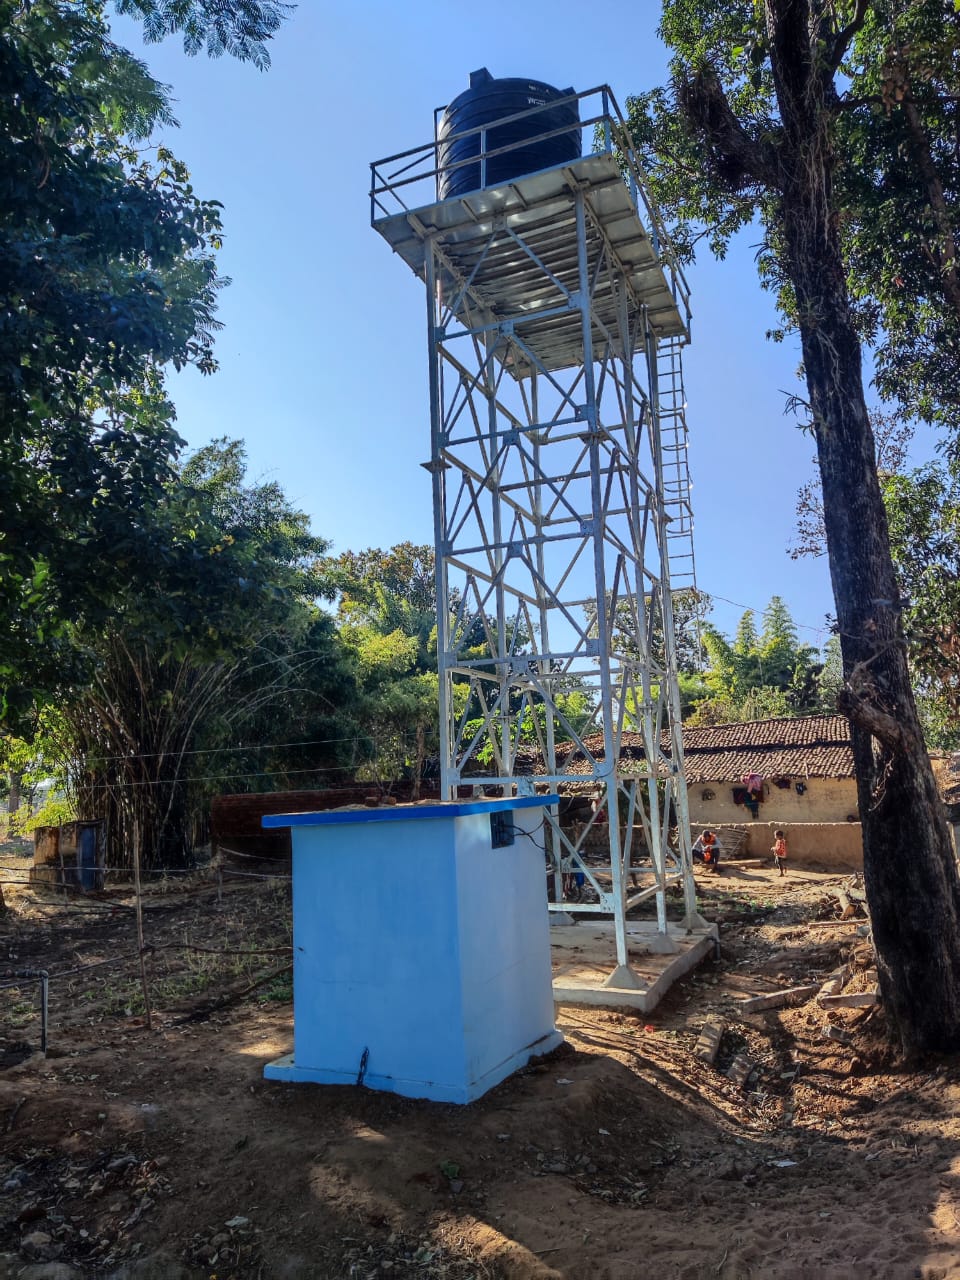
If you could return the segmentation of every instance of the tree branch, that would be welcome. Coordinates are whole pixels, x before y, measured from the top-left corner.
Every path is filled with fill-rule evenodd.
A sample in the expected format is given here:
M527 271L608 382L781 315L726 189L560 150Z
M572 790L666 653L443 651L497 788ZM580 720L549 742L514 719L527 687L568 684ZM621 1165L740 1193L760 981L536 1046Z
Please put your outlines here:
M897 749L904 747L904 735L902 727L897 720L878 705L876 690L870 675L867 661L855 665L837 699L838 708L851 720L870 733L886 747Z
M778 169L775 149L771 144L758 142L750 136L733 112L715 69L706 63L691 77L685 76L677 83L677 102L689 126L697 133L707 148L708 160L718 181L728 190L737 191L748 185L778 186Z
M952 219L943 184L933 159L928 137L924 130L921 116L915 101L909 99L902 103L916 162L925 186L932 213L943 247L935 252L934 265L938 268L945 298L956 316L960 319L960 276L958 272L957 245Z
M836 34L830 56L827 61L832 72L836 72L839 68L846 53L855 36L863 26L870 8L871 0L857 0L853 17L849 23Z

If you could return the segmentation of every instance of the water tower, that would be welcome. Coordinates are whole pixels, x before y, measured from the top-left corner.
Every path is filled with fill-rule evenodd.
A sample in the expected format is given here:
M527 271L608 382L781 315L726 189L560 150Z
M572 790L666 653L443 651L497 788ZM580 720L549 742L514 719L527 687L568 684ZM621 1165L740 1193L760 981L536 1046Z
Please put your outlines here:
M563 920L569 909L613 917L617 959L607 985L631 989L638 981L629 966L626 912L644 899L656 899L656 949L675 950L667 922L667 890L682 888L683 929L698 928L681 741L673 593L696 588L681 350L689 340L688 290L644 181L623 115L607 86L581 93L522 79L495 79L485 70L472 74L469 89L436 114L432 141L372 165L372 225L426 284L430 432L437 581L442 791L450 799L467 783L493 794L530 794L539 783L579 804L581 821L569 823L555 807L543 822L544 849L553 866L553 911Z

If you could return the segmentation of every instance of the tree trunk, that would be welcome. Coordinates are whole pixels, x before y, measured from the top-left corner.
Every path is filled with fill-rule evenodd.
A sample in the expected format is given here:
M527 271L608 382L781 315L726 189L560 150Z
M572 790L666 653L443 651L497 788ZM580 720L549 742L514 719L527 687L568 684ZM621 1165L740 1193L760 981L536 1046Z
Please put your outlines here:
M22 775L19 771L10 770L8 776L9 787L7 808L10 815L17 813L21 804L21 789Z
M905 1052L960 1049L960 887L945 818L916 711L883 504L876 472L875 447L864 398L859 340L853 326L832 199L828 112L810 91L810 67L801 69L807 92L777 85L786 141L780 156L783 196L780 219L798 311L805 371L818 449L828 553L846 680L840 706L850 717L864 844L865 878L884 1005ZM788 80L793 69L781 62L777 70Z
M765 0L766 33L780 122L762 130L738 118L709 62L679 84L678 103L690 127L705 141L704 159L721 189L759 192L779 203L767 226L794 294L822 482L824 523L846 681L839 701L850 720L864 842L865 878L884 1001L892 1029L906 1052L960 1049L960 886L942 804L938 796L913 697L885 514L876 472L875 446L864 399L860 346L851 315L833 191L833 127L839 101L835 84L846 48L868 15L869 6L861 0L845 28L837 29L837 8L820 0Z

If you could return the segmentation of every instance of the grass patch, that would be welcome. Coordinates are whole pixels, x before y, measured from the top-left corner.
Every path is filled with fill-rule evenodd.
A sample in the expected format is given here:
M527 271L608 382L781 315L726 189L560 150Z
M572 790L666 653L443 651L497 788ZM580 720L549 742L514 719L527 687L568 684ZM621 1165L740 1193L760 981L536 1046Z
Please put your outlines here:
M8 1012L7 1021L9 1027L18 1030L23 1028L30 1023L35 1014L35 1009L33 1001L21 1000L14 1004Z
M257 997L258 1003L262 1004L273 1003L292 1003L293 997L293 983L292 972L278 977L264 987Z

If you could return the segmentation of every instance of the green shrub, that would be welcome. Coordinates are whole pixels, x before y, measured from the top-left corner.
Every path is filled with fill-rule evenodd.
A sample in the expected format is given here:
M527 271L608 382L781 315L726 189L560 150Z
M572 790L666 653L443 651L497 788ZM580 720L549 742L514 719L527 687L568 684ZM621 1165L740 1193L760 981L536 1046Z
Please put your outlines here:
M9 817L8 831L10 836L23 836L31 834L38 826L58 826L76 820L76 811L72 802L65 798L51 798L47 799L39 809L31 813L28 806L24 806Z

